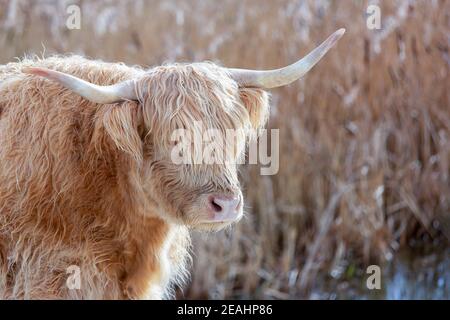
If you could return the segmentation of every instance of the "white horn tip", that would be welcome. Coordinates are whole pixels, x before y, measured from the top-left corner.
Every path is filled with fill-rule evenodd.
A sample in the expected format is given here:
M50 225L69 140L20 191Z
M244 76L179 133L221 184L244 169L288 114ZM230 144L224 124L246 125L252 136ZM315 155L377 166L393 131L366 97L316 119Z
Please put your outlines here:
M341 28L333 33L325 42L326 43L328 43L328 49L335 45L342 37L345 34L346 30L345 28Z
M344 33L345 35L346 29L344 28L342 28L336 31L336 33L337 35L342 36Z
M346 30L345 28L342 28L333 33L331 37L329 37L333 39L333 41L337 41L338 40L345 34Z

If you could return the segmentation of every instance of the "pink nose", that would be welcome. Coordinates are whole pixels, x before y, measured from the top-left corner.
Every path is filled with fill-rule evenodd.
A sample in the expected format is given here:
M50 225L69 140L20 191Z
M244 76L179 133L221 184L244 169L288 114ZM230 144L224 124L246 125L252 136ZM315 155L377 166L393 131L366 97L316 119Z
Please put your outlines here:
M239 196L217 195L210 195L208 198L210 211L213 213L213 221L234 221L239 216L241 207L241 200Z

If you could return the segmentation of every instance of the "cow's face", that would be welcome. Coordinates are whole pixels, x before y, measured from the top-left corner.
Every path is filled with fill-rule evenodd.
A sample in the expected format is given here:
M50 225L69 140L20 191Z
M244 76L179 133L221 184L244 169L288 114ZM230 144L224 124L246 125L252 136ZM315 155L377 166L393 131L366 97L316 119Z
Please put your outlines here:
M236 82L230 78L224 69L209 63L163 66L154 69L142 80L145 94L139 99L142 106L144 123L148 131L144 144L145 189L149 198L156 204L157 210L162 217L196 228L211 230L219 229L239 220L243 214L244 202L238 179L238 166L244 156L245 145L249 137L254 135L254 130L264 125L268 112L268 96L262 89L239 88Z

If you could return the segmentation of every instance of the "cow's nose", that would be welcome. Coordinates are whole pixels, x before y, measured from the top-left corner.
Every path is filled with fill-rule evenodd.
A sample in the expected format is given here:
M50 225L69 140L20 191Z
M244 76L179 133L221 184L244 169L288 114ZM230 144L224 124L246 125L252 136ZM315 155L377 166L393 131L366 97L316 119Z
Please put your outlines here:
M210 195L208 199L209 201L209 206L213 215L213 221L228 221L235 220L239 216L241 207L241 196L217 195Z

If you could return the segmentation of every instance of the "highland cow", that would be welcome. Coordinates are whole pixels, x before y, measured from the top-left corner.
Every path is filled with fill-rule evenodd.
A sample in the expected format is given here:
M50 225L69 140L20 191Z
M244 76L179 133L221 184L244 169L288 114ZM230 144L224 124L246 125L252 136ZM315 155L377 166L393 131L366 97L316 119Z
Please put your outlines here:
M229 69L210 63L175 64L160 66L145 70L120 64L88 60L78 56L23 59L19 62L0 66L0 298L19 299L124 299L169 297L174 284L181 283L186 278L190 243L188 229L217 230L239 220L243 213L243 200L235 164L174 164L169 154L176 142L170 140L171 132L179 128L190 129L194 121L200 121L208 128L217 128L223 132L228 129L241 129L236 158L243 155L249 130L264 126L269 111L268 94L263 90L288 84L300 78L336 43L345 31L339 30L305 58L285 68L268 71ZM68 283L74 275L78 277L78 286Z

